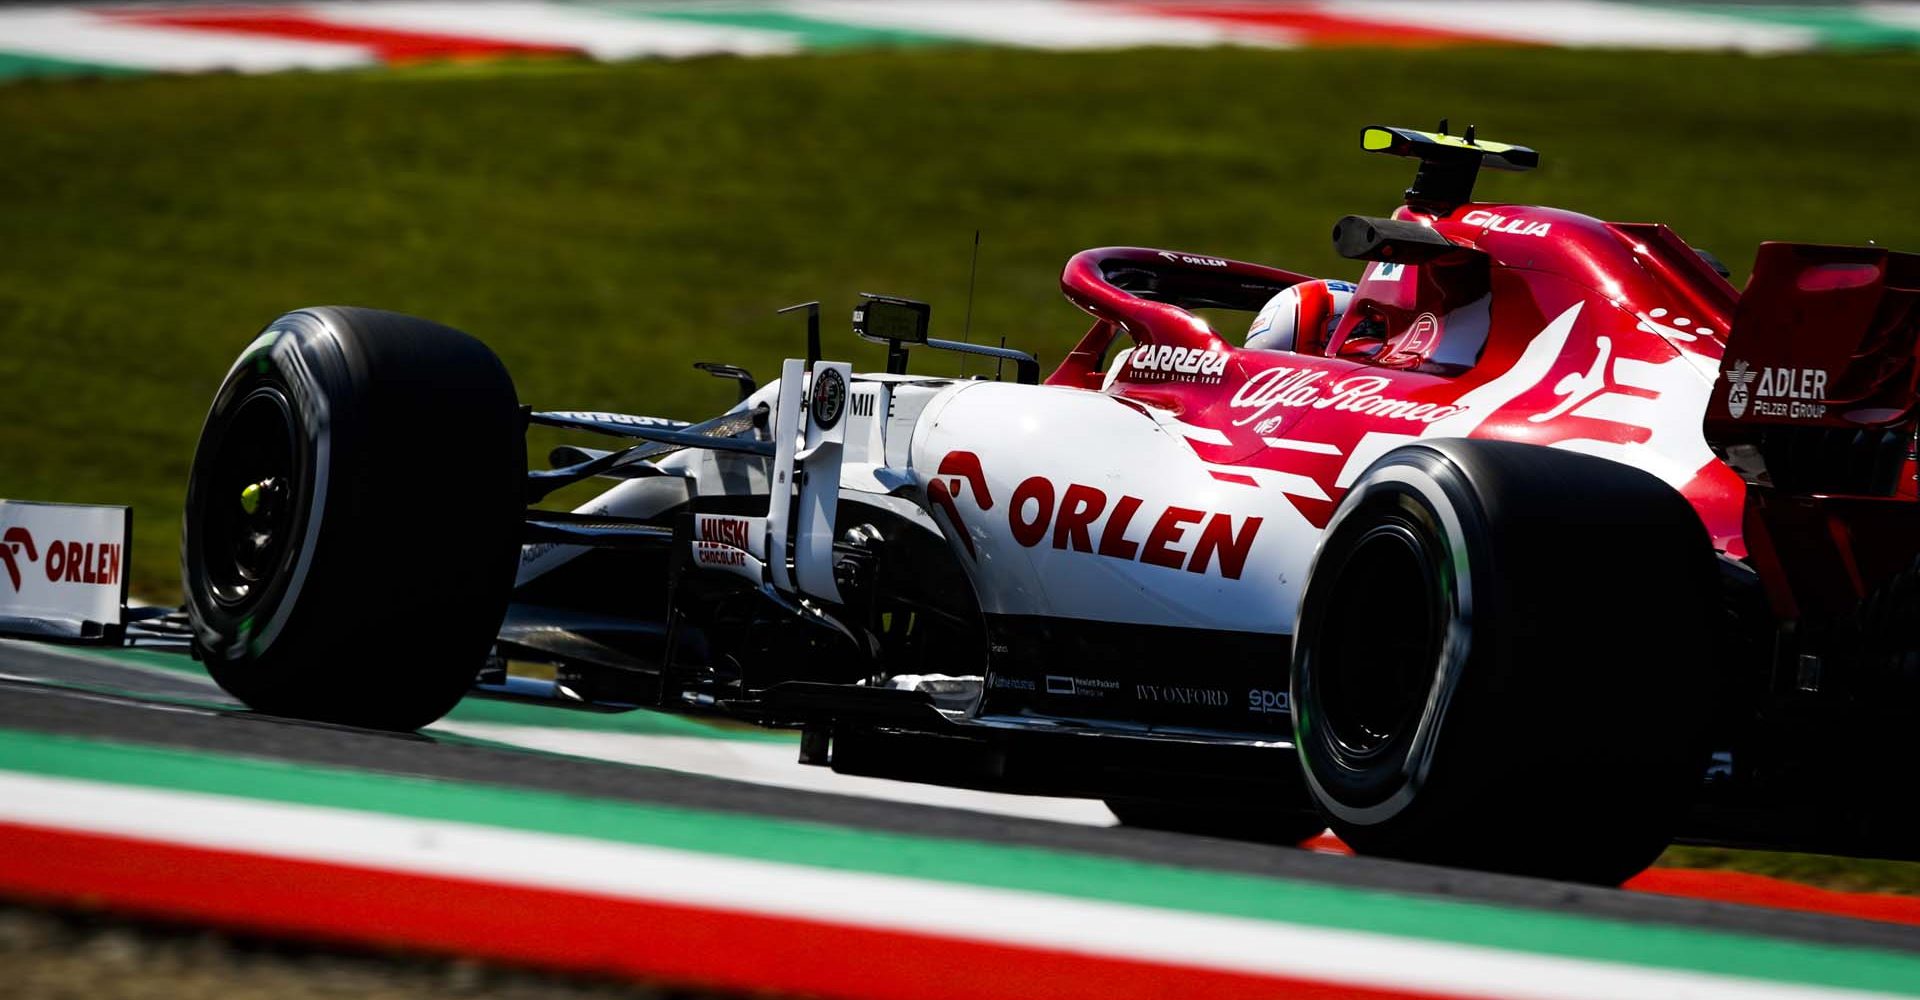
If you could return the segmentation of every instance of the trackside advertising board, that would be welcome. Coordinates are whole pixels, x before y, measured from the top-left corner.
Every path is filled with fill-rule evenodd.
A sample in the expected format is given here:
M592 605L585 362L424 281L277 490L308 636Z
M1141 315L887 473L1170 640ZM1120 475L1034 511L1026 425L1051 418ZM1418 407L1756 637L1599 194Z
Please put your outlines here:
M121 630L127 595L127 565L131 528L130 507L99 506L0 500L0 633L84 639L115 638Z

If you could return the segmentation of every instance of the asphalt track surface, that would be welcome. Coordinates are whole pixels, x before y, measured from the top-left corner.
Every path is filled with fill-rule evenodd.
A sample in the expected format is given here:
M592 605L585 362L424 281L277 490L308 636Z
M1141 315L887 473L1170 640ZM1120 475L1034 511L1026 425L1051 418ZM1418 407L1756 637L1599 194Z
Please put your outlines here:
M1181 834L1054 822L878 799L777 788L678 772L265 716L242 709L207 707L208 687L185 678L77 657L65 651L8 643L0 646L0 727L353 769L443 781L545 791L972 841L1060 850L1202 870L1273 877L1631 921L1741 932L1793 940L1920 953L1920 934L1910 927L1825 915L1775 910L1297 850Z

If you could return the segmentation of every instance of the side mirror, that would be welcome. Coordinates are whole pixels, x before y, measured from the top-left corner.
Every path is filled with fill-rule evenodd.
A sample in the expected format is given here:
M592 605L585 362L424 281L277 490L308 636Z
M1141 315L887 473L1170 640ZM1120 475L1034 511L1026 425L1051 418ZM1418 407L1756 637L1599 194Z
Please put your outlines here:
M926 346L934 349L987 357L1016 363L1016 379L1023 384L1039 384L1038 361L1031 355L1014 349L997 347L929 338L931 306L926 303L898 297L861 293L862 300L852 313L854 331L862 339L886 345L888 349L887 370L889 374L904 375L907 371L908 353L906 345Z

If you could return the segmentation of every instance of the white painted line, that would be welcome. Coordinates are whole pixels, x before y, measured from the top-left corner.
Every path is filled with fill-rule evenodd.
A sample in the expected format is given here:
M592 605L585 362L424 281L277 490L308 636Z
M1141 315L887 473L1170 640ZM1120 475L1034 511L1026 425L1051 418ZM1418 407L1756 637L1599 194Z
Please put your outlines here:
M314 862L650 901L1154 962L1381 987L1562 1000L1616 1000L1621 997L1776 998L1863 997L1864 993L1528 953L894 876L851 872L459 823L0 772L0 818L25 824Z
M203 672L177 671L128 659L120 659L83 646L72 647L27 640L0 639L0 653L12 648L29 651L35 655L70 659L98 666L117 668L209 687L218 690L217 682Z
M48 684L46 678L32 677L0 672L0 681L25 684L27 693L63 697L104 703L150 711L155 711L202 716L215 716L215 711L194 707L114 695L92 691Z
M103 65L160 71L193 72L228 70L253 73L298 69L335 69L373 65L378 61L370 50L360 46L193 29L132 24L75 8L0 9L0 50Z
M665 736L444 720L428 730L448 732L543 751L708 776L766 786L961 809L977 812L1096 826L1115 826L1116 819L1099 800L1013 795L840 774L827 768L797 764L795 745L713 738Z
M629 18L581 6L525 0L493 0L489 2L463 2L392 0L308 3L302 9L330 23L386 29L435 33L514 43L571 46L605 61L642 57L685 57L722 54L757 55L787 54L801 50L792 34L663 19Z
M1902 2L1865 3L1858 12L1867 19L1889 26L1920 30L1920 3Z
M1331 0L1323 5L1329 13L1569 47L1617 47L1659 49L1729 49L1750 52L1780 52L1812 49L1819 44L1819 35L1811 29L1718 15L1589 0L1531 0L1521 3L1498 0Z
M1273 44L1257 36L1200 20L1141 13L1090 3L1056 0L921 0L905 4L877 0L791 0L786 9L803 16L870 27L915 31L978 42L1051 49L1086 49L1160 45L1173 46L1204 46L1230 44Z

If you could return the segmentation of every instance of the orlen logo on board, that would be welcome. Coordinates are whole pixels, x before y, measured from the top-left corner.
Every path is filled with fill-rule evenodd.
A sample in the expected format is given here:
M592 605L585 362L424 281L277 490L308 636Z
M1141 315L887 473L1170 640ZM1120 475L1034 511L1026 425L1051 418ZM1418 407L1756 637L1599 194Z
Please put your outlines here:
M11 587L17 592L22 586L22 563L41 562L49 583L73 583L91 585L115 585L119 584L122 562L122 547L121 543L68 541L56 540L47 546L43 560L28 529L15 525L0 535L0 565L4 565Z

